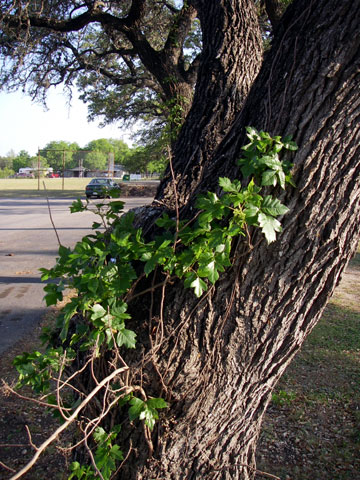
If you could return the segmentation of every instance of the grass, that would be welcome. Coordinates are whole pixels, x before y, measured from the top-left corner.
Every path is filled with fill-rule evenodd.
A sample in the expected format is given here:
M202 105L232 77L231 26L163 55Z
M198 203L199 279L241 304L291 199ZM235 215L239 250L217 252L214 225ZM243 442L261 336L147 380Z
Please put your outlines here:
M63 178L51 178L40 179L40 182L36 179L19 178L21 179L0 179L0 196L3 198L23 198L47 196L66 197L73 197L84 196L85 187L89 182L89 178L64 178L64 190L63 187ZM44 188L44 182L46 188Z
M300 352L280 380L265 418L258 451L258 468L277 476L283 480L352 480L360 477L360 287L359 283L360 267L360 255L359 250L351 261L347 272L320 320L307 339Z

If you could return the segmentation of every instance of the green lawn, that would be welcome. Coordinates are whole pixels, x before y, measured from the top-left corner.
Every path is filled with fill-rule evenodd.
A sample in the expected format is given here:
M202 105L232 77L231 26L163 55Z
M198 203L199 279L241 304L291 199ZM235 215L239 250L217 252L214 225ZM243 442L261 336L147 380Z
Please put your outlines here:
M63 178L50 178L40 179L40 183L37 179L19 178L21 179L0 179L0 197L4 198L21 197L36 197L40 196L59 197L73 197L84 196L85 186L89 183L90 179L88 178L65 178L63 182Z

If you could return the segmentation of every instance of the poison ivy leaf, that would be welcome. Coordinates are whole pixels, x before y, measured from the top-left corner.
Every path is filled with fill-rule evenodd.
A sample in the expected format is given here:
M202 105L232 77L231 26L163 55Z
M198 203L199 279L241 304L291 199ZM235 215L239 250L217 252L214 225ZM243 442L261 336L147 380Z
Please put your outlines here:
M218 280L219 276L216 266L215 260L213 258L210 262L202 263L199 263L199 268L197 272L200 277L204 277L208 278L211 283L214 284ZM199 258L199 262L202 260L200 259ZM201 296L201 292L200 295L196 295Z
M269 185L276 186L277 182L277 172L273 170L265 170L267 171L263 172L261 179L261 185L266 186L271 186Z
M134 397L129 401L130 405L132 405L129 409L128 414L129 412L129 417L130 421L132 421L139 417L141 413L144 408L144 401L136 397Z
M295 151L299 148L298 147L295 142L291 140L291 136L287 136L283 138L283 143L285 148L291 151Z
M168 406L167 402L162 398L149 398L146 402L146 403L150 408L154 409L158 409L167 408Z
M219 180L219 186L226 192L238 193L239 189L239 184L233 183L229 178L225 177L220 177Z
M106 314L106 310L99 304L95 304L91 309L91 311L94 313L91 315L91 319L94 320L98 319L102 317Z
M267 214L276 217L274 216L282 215L286 214L289 210L286 206L281 203L278 199L273 197L269 195L264 198L264 199L261 206L262 211Z
M276 240L276 232L281 232L282 229L281 225L279 221L273 217L265 214L261 212L258 216L258 218L259 224L266 239L268 243L270 243Z
M175 228L176 222L176 221L170 218L169 217L168 215L164 213L161 218L157 219L155 223L156 223L156 225L165 229L171 229Z
M128 348L135 348L136 344L136 334L134 331L123 328L118 333L116 339L117 344L120 348L123 345Z
M206 284L201 278L197 277L190 285L194 290L195 295L198 297L200 297L201 296L203 292L207 290L207 286Z

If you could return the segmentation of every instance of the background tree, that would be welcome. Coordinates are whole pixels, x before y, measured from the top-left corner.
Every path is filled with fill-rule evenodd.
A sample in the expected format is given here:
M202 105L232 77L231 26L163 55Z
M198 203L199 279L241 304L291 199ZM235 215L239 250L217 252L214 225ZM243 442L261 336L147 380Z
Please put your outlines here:
M84 157L83 163L83 167L88 169L91 170L106 170L108 166L108 155L98 150L93 150L95 151L88 152Z
M116 165L124 165L127 161L126 159L132 155L132 151L124 141L115 139L105 139L104 138L91 141L83 148L92 152L84 156L84 167L92 169L93 168L106 169L108 165L109 154L114 153L114 161ZM98 167L95 167L94 161L97 157L97 161Z
M40 149L41 156L45 158L47 162L48 166L52 167L56 171L63 171L63 165L64 151L65 153L65 168L73 168L77 166L77 162L75 154L79 149L78 144L65 141L51 141L42 149Z
M150 160L149 148L140 146L132 149L130 154L125 157L122 164L128 172L133 173L147 173L147 166Z
M21 150L17 156L13 159L13 169L17 172L19 172L19 169L25 167L31 167L32 165L32 159L30 155L27 151L23 150Z
M0 158L0 167L1 169L8 168L15 168L13 164L14 160L15 160L13 157L9 156L3 156L1 157Z
M130 350L124 351L123 358L131 368L131 376L150 397L164 396L170 405L159 428L150 438L128 421L127 411L118 410L118 423L122 424L122 446L130 453L118 476L125 479L156 478L253 479L255 475L255 451L262 418L274 386L318 319L359 239L360 190L359 185L359 90L360 38L358 32L360 10L359 0L321 0L315 1L295 0L278 23L272 45L261 66L261 37L254 3L244 0L194 0L188 3L197 11L203 34L203 50L193 102L175 146L171 164L157 194L157 203L139 213L137 222L150 239L155 235L153 222L164 210L173 218L188 219L193 213L196 194L215 189L220 196L217 177L243 178L235 159L240 158L247 124L268 131L273 135L292 134L300 149L292 159L295 187L279 196L291 209L283 219L283 230L269 247L255 229L250 228L248 242L239 237L232 245L232 264L199 300L176 279L166 282L160 268L135 288L147 287L148 296L136 297L129 307L133 317L128 326L137 332L141 360ZM134 27L133 18L147 2L133 1L126 17L130 31ZM153 349L154 336L157 332L161 339ZM154 288L161 282L162 290Z
M132 153L132 148L129 147L127 143L122 140L118 139L113 139L112 137L109 141L113 147L114 148L115 162L116 165L123 165L127 157L131 155Z

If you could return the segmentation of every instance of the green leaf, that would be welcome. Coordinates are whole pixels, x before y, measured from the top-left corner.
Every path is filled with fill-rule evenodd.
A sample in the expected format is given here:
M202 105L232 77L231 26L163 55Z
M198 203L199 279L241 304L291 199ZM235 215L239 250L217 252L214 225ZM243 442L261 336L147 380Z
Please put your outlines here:
M237 184L232 182L231 181L229 178L225 177L220 177L219 180L219 186L226 192L238 193L239 189L239 185L235 185Z
M87 206L86 204L84 205L81 200L82 199L76 199L78 200L74 201L70 207L70 212L73 213L81 212L85 210L86 210Z
M96 293L97 290L99 286L99 281L96 277L92 277L87 284L88 288L91 292Z
M266 239L268 243L270 243L276 240L276 232L280 232L283 230L279 221L273 217L265 214L261 212L258 216L258 218L259 224Z
M287 213L289 211L288 207L287 207L281 203L278 199L273 197L269 195L264 198L264 199L261 206L262 211L267 214L275 217L279 215L283 215Z
M97 427L94 432L93 437L97 444L106 440L108 435L107 434L105 430L101 427Z
M269 185L276 186L277 182L277 172L273 170L265 170L267 171L263 172L261 179L261 185L266 186L271 186Z
M155 223L156 225L165 229L171 229L175 228L176 222L175 220L169 218L169 216L165 213L158 219L157 219Z
M109 455L114 458L118 460L123 460L123 454L118 445L113 445L110 450Z
M136 334L134 331L123 328L118 333L116 339L117 344L120 348L123 345L128 348L135 348L136 344Z
M48 293L44 296L44 298L47 306L54 305L56 305L57 301L61 301L63 298L62 290L63 292L64 288L64 287L62 283L58 285L57 285L53 283L49 283L44 287L44 291Z
M129 409L128 414L129 412L129 417L130 421L132 421L139 417L144 408L144 406L145 402L140 399L136 397L134 397L129 401L130 405L132 405Z
M153 430L155 423L156 419L159 419L158 414L156 410L154 409L147 408L146 404L144 409L140 414L139 419L144 421L144 423L151 429L149 430Z
M150 408L155 409L159 409L166 408L168 407L168 403L162 398L149 398L146 402L146 403Z
M197 277L190 285L194 290L195 295L198 297L200 297L201 296L203 292L207 290L207 286L205 282L199 277Z
M155 268L160 262L161 264L161 259L164 257L160 254L153 254L145 264L144 269L145 274L148 276Z
M121 201L112 201L108 203L108 207L110 208L112 212L117 213L117 214L123 210L125 203Z
M91 311L94 313L90 316L92 320L96 320L103 317L106 313L106 310L99 304L95 304L91 309Z
M94 230L98 229L103 226L102 224L97 222L93 222L92 227L93 231Z
M292 151L296 151L298 148L297 144L293 141L292 142L291 136L287 136L283 138L283 144L285 149Z
M212 257L212 260L208 262L204 263L200 263L201 259L199 259L199 267L197 272L200 277L204 277L208 278L211 283L214 284L218 280L219 276L216 266L216 262Z

